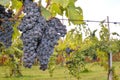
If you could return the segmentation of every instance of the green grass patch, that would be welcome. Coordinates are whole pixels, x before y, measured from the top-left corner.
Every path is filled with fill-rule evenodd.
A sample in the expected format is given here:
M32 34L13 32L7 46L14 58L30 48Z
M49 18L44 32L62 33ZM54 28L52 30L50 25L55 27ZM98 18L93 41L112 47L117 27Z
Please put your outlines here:
M6 79L5 74L6 73L10 72L9 71L8 67L4 66L0 66L0 80L78 80L76 79L70 75L69 74L68 70L64 67L58 66L56 68L53 74L53 77L50 77L48 70L44 71L39 70L39 67L38 66L34 66L30 69L25 68L23 67L21 68L23 76L21 77L7 77ZM107 80L107 71L104 71L106 70L102 67L98 65L93 65L93 63L91 63L86 66L88 68L89 72L83 72L79 75L81 75L81 79L79 80ZM114 65L117 72L118 76L120 76L120 62L116 62L112 64Z

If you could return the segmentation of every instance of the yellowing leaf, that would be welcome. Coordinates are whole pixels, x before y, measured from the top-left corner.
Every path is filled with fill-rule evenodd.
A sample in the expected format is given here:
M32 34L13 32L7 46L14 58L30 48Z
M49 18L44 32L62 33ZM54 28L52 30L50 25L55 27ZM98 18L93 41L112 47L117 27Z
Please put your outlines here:
M48 1L50 0L46 0L46 3L50 2Z

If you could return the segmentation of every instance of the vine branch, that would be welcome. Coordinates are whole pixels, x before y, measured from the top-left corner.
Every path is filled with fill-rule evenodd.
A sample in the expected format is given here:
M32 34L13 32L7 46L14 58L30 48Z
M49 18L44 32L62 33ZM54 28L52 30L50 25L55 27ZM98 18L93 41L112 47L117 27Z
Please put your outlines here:
M18 19L18 18L21 14L24 8L24 6L22 6L18 12L14 17L14 19Z
M46 7L47 9L50 4L51 0L48 0Z

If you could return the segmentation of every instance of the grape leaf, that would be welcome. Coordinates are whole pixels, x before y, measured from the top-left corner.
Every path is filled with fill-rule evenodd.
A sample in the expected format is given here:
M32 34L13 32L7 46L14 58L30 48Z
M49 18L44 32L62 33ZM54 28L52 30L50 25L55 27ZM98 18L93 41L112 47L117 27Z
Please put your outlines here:
M64 8L66 8L68 5L70 0L60 0L60 5Z
M67 8L66 15L70 21L74 24L83 24L83 20L82 22L83 18L83 13L81 8L79 7L72 6L68 6Z
M69 0L69 5L74 6L75 6L75 2L78 0Z
M52 17L56 16L57 12L58 14L62 14L62 12L60 8L60 6L55 3L53 3L52 5L51 3L50 10L51 14L52 12Z
M46 8L42 7L41 8L41 12L42 16L44 16L48 21L50 19L52 15L51 14Z
M52 0L52 3L55 3L59 5L64 8L66 8L68 5L70 1L71 0Z
M17 0L12 0L12 4L11 8L14 9L16 9L16 12L20 11L19 10L22 6L22 2Z
M112 35L120 36L117 32L113 32Z
M54 3L59 4L60 2L60 0L52 0L51 3Z
M19 29L18 31L17 26L19 25L19 21L18 23L17 21L13 28L14 32L12 36L12 41L16 40L20 34Z
M0 0L0 4L4 6L6 6L10 4L10 0Z

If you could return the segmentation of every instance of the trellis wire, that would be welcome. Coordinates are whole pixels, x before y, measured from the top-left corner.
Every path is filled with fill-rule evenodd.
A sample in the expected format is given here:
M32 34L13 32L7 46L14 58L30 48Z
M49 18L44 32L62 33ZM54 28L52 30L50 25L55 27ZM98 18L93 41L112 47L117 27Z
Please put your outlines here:
M100 20L102 21L98 20L80 20L68 19L61 19L59 20L71 21L77 21L86 22L90 22L101 23L99 22L104 23L109 23L116 24L120 24L120 22L115 21L109 22L104 21Z
M63 18L59 20L66 21L78 21L85 22L89 22L100 23L100 22L104 23L108 23L107 21L104 21L100 20L102 21L98 20L81 20L69 19L68 19ZM112 22L108 22L114 24L120 24L120 22L114 21L110 21ZM14 19L10 18L12 19L8 19L12 21L16 21L20 22L22 20L17 19L19 20L17 20L13 18ZM4 19L0 19L0 21L6 21Z

